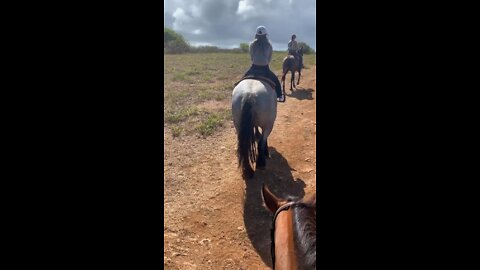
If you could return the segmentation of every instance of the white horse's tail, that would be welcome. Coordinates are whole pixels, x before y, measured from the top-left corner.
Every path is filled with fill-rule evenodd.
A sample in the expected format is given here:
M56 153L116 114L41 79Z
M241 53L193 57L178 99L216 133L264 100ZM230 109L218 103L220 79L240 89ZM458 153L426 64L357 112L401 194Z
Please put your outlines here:
M249 178L253 177L254 171L251 164L253 164L256 160L256 154L255 139L253 122L252 101L249 97L242 106L240 122L240 132L238 132L238 145L237 149L238 163L242 169L242 173L244 177Z

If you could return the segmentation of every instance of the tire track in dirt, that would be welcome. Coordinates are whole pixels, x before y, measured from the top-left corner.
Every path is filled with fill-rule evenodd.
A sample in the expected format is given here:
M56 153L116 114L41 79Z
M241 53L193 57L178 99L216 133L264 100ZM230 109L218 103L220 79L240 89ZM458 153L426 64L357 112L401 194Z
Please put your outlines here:
M287 89L287 102L278 104L276 123L269 140L272 157L267 160L266 170L257 171L254 178L245 183L237 167L236 152L236 136L232 121L226 124L223 130L206 139L193 136L173 138L168 129L164 129L164 265L166 269L270 269L270 229L272 215L262 207L260 188L263 181L279 196L302 196L315 190L316 164L316 119L316 85L315 76L316 66L305 70L297 90L292 93ZM229 99L223 104L227 108L231 106Z

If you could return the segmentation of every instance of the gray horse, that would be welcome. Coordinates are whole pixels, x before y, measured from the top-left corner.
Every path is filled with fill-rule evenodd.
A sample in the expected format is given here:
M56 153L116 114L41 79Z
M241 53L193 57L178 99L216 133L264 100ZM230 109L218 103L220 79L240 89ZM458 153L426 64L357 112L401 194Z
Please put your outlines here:
M291 73L291 83L290 90L293 91L293 87L296 88L295 81L295 74L296 70L299 74L297 83L297 86L300 82L301 72L302 68L299 63L299 60L295 59L294 55L289 55L283 59L283 63L282 68L283 68L282 83L283 92L285 95L285 78L289 70ZM301 48L296 52L303 57L303 48Z
M244 79L234 89L232 93L232 110L233 120L236 131L238 143L237 148L238 166L242 168L242 176L247 179L253 177L254 172L251 164L256 163L256 168L261 169L265 168L266 163L266 159L269 155L267 139L273 128L276 117L277 102L275 90L268 84L262 81L253 79ZM259 127L262 131L260 134Z

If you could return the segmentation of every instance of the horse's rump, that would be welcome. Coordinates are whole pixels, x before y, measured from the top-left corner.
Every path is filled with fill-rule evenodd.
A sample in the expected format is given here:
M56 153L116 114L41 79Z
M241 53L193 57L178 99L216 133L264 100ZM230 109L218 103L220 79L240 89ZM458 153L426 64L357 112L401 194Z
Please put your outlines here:
M263 167L265 163L267 139L272 130L276 115L276 93L269 83L255 79L244 78L237 84L232 93L232 112L233 120L237 135L238 142L237 149L237 153L239 165L242 169L242 174L247 178L251 178L254 172L252 166L255 162L259 167ZM255 135L254 130L258 130L257 127L262 129L262 133Z
M282 65L284 69L287 68L292 68L290 69L296 68L296 60L294 56L293 55L289 55L285 57L283 61L283 65Z

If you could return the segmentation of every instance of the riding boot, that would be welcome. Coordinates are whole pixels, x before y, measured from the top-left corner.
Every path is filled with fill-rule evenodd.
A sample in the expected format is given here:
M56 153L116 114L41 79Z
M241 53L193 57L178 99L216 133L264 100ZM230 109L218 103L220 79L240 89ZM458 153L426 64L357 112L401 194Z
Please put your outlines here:
M272 74L273 76L271 78L275 83L275 89L277 96L277 101L280 102L285 102L285 96L283 95L280 80L279 82L278 77L273 74L273 71Z
M277 101L281 102L285 102L281 100L284 100L283 93L282 95L281 85L275 81L275 89L277 96ZM278 78L277 79L278 81Z

